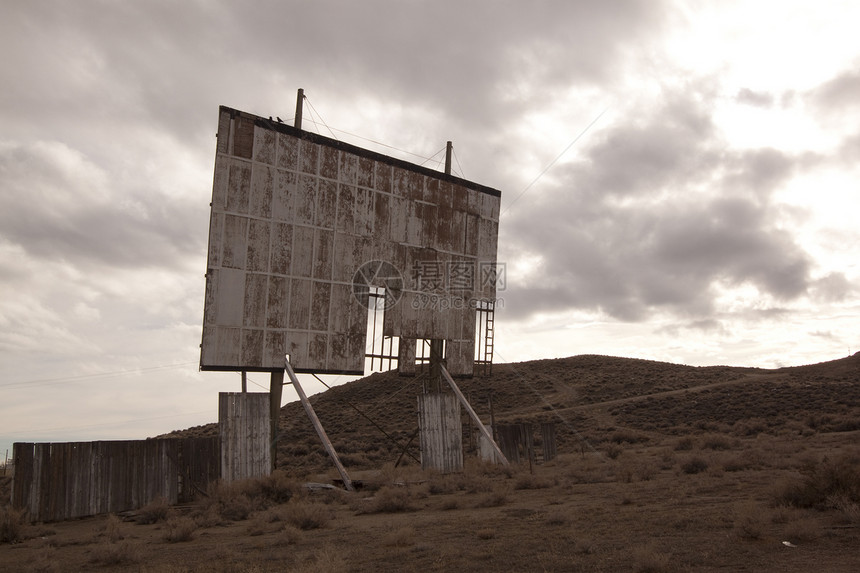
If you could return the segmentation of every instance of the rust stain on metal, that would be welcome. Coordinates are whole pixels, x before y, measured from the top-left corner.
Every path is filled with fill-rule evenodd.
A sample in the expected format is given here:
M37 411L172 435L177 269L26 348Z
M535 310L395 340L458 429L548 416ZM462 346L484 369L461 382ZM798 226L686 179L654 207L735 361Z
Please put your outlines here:
M482 280L478 266L496 263L500 192L493 189L248 114L222 107L219 113L219 129L210 226L201 367L206 370L279 370L286 353L297 371L362 373L367 311L351 293L354 274L362 264L376 259L392 263L403 275L403 295L398 305L385 311L384 335L400 336L406 356L414 345L410 338L447 339L450 372L471 375L474 358L474 300L495 298L495 285ZM447 284L424 291L418 283L416 264L441 270L443 281L460 280L456 289ZM459 269L471 269L471 282L465 282ZM428 301L427 293L443 298Z

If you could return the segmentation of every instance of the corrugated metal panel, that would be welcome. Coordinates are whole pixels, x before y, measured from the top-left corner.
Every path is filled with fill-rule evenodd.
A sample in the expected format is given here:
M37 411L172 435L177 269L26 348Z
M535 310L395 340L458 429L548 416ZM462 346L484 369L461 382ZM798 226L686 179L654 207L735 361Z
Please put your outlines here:
M270 430L270 406L268 393L219 393L219 432L221 444L221 475L225 482L268 475L271 471Z
M422 469L432 469L445 473L458 472L463 470L462 437L462 426L459 401L453 394L423 394L418 396L419 426L419 438Z

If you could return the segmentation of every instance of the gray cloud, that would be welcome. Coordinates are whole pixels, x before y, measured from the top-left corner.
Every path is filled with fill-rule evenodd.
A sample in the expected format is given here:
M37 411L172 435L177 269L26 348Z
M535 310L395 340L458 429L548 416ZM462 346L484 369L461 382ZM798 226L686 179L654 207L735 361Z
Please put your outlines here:
M560 168L559 186L520 202L501 226L502 232L520 241L520 252L543 256L543 264L521 289L513 283L505 294L507 315L517 318L538 311L574 309L600 311L626 321L645 321L654 311L668 311L707 327L721 288L749 284L777 300L792 300L808 292L812 260L791 235L777 227L769 196L792 176L797 164L806 161L769 148L733 152L724 148L709 119L708 100L695 93L667 97L667 104L628 123L613 126L586 150L583 161Z
M773 95L767 92L755 91L748 88L742 88L737 94L736 98L739 103L756 107L769 108L773 106L775 99Z
M847 70L813 90L809 95L814 104L824 111L837 114L843 112L847 109L860 106L860 70L853 68Z
M850 282L843 272L832 272L825 276L818 279L812 283L811 288L812 294L815 299L822 302L835 302L842 301L851 295L857 292L857 287Z
M394 3L375 0L360 3L320 1L300 6L278 2L257 2L251 7L228 2L190 3L159 2L114 4L107 10L102 3L37 3L8 12L5 27L20 39L17 56L31 61L27 68L14 67L17 81L6 86L1 102L11 115L36 111L59 126L73 119L111 117L115 123L146 121L186 141L209 132L217 103L290 116L296 86L337 94L348 102L369 93L395 104L422 105L445 115L450 122L495 127L510 113L518 111L523 94L537 107L555 98L555 91L573 84L594 84L617 76L627 42L642 41L659 33L664 13L658 6L626 0L609 4L595 0L582 2L495 3L425 2Z
M153 182L142 182L143 186L125 184L121 191L111 187L122 182L90 161L82 154L58 142L39 142L33 144L0 146L0 175L3 181L3 192L0 196L0 238L11 244L20 246L24 253L40 259L65 261L74 264L103 267L144 267L151 266L182 268L188 257L205 251L205 204L198 209L182 198L168 199L163 189L147 188Z

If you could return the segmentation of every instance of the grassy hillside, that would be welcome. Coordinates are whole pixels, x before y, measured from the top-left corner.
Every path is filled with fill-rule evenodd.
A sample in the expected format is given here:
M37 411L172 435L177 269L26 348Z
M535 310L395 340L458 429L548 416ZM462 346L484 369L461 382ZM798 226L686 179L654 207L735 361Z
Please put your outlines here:
M504 467L480 463L469 454L464 472L446 475L421 470L407 455L404 467L393 465L417 426L416 401L423 380L381 373L332 389L311 399L352 477L365 480L362 491L310 490L303 483L327 481L336 476L298 402L284 406L280 420L279 463L282 470L262 479L214 486L196 503L173 508L157 503L122 516L102 516L53 524L24 525L15 512L0 506L0 571L111 571L251 573L286 571L295 573L477 571L716 572L720 571L857 572L860 541L860 354L823 364L771 370L721 367L698 368L641 360L593 356L497 365L491 377L459 381L484 421L489 419L489 399L498 422L556 421L560 456L544 464ZM218 428L214 424L175 432L184 435L214 435Z
M711 432L740 437L787 434L806 435L817 432L842 432L860 429L860 352L850 357L814 365L769 370L721 366L695 367L645 360L591 355L495 365L491 376L458 380L461 389L484 422L490 423L490 402L497 423L528 422L556 422L559 453L598 449L608 443ZM417 395L422 392L423 377L403 377L392 372L379 373L333 388L310 399L346 468L371 469L397 460L417 427ZM278 466L295 475L328 469L330 464L299 401L281 408ZM217 435L217 426L212 424L172 433L183 436ZM417 440L413 440L407 451L418 458Z

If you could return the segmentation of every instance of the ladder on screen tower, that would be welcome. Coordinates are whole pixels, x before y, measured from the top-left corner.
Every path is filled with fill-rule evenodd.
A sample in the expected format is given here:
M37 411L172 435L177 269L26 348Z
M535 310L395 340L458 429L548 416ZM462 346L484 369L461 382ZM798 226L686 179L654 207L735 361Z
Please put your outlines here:
M493 358L494 334L494 303L488 302L486 308L482 309L485 315L484 326L482 366L485 374L491 374Z
M489 312L487 318L485 344L485 358L491 366L493 359L493 344L494 322L494 312Z

